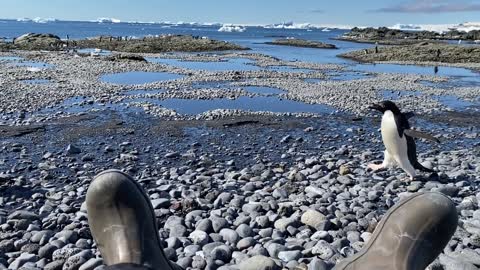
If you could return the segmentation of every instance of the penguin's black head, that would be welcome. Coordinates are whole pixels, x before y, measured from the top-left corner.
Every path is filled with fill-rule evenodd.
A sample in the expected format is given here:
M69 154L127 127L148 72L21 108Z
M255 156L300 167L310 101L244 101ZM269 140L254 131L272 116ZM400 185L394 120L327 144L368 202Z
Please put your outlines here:
M392 113L396 114L400 114L400 110L394 102L390 101L386 100L388 101L383 101L377 104L374 104L368 107L371 109L374 109L379 111L383 113L389 110L393 112Z

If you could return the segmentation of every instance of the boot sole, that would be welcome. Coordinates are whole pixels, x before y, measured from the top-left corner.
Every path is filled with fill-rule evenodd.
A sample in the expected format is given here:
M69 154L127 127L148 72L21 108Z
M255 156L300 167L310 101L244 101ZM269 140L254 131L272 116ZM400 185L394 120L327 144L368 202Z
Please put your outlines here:
M347 258L347 261L349 262L343 261L347 263L341 268L334 268L334 270L343 270L358 260L368 252L377 239L380 233L382 232L386 222L390 216L396 212L396 210L405 204L418 197L426 194L428 193L420 193L411 196L404 200L403 202L399 203L389 210L389 214L382 217L382 221L377 225L381 227L377 231L376 227L375 231L367 245L363 250L355 255L349 260ZM450 198L449 198L445 195L441 193L437 193L439 194L451 200Z
M158 233L158 225L156 219L154 210L150 200L151 199L146 196L146 191L141 187L139 183L134 180L133 177L122 171L115 169L112 169L101 172L94 177L94 179L108 173L112 173L112 172L121 174L127 178L131 183L133 183L138 190L142 195L151 211L153 219L152 221L154 225L156 233L155 234L156 239L160 249L160 251L165 259L168 262L170 269L167 270L172 270L179 269L174 267L170 261L166 256L163 250L163 246L161 243Z

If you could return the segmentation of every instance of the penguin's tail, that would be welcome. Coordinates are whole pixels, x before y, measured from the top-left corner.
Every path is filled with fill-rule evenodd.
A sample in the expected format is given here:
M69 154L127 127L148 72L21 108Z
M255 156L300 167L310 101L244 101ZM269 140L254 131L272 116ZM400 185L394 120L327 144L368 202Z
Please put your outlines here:
M422 171L425 172L435 173L435 171L431 169L427 168L422 165L417 161L414 167L416 167L414 168Z

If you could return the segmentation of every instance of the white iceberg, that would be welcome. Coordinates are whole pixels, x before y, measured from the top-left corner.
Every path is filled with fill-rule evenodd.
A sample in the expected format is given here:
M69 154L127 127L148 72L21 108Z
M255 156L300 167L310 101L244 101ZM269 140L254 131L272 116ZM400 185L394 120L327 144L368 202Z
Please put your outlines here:
M323 24L300 23L289 22L283 22L285 23L275 24L266 25L260 26L267 29L292 29L305 30L309 30L320 29L325 32L331 31L333 29L351 29L354 27L347 25Z
M245 32L246 30L246 28L242 26L229 24L225 24L220 28L217 30L220 32Z
M20 22L29 22L40 23L44 23L55 22L59 20L52 18L44 18L38 17L31 19L32 18L28 18L24 17L26 18L18 18L17 21Z
M94 22L103 23L121 23L121 20L114 18L99 18Z
M432 31L440 33L446 32L452 30L463 31L468 32L474 30L480 30L480 22L464 22L466 23L454 24L396 24L388 28L393 29L412 31Z

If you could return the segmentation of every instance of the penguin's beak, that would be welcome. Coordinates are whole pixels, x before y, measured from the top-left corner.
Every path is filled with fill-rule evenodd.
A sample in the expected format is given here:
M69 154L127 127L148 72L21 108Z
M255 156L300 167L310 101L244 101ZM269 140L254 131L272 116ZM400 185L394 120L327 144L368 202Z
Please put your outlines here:
M377 110L382 112L383 110L383 106L380 104L373 104L368 107L371 109Z

